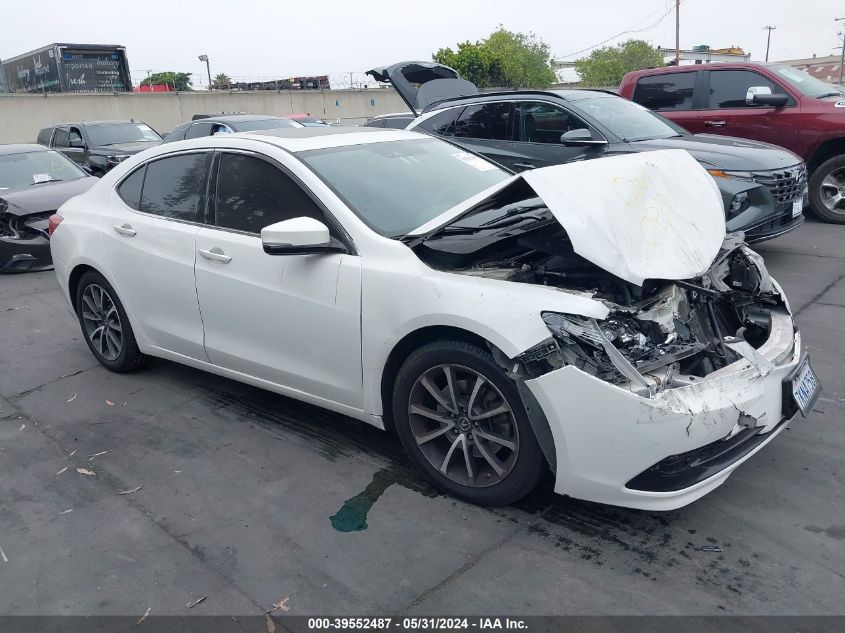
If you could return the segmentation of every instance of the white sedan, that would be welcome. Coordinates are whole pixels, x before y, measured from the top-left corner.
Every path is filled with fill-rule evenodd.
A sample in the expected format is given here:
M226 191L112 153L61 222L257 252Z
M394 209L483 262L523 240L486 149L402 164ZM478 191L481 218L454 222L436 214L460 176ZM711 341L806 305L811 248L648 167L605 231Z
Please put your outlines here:
M412 462L443 490L477 504L508 504L531 491L548 468L555 473L555 491L565 495L635 508L671 510L703 496L779 433L797 412L808 413L821 390L805 356L783 292L739 235L726 236L721 199L711 177L684 151L652 152L545 168L515 176L445 141L410 132L347 128L318 128L237 134L165 144L126 160L50 218L51 248L58 281L93 353L111 371L132 371L149 355L168 359L309 402L396 432Z

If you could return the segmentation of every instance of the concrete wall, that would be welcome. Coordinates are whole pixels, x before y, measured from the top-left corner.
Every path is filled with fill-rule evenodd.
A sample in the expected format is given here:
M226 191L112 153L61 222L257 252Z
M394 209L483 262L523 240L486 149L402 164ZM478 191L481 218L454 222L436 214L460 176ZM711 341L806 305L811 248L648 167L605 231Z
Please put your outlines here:
M121 94L68 94L46 95L0 94L0 143L34 142L40 129L61 122L110 119L133 119L144 121L160 132L168 132L179 123L190 120L193 114L235 111L277 115L307 112L333 122L339 119L344 123L357 124L376 114L407 111L407 107L393 89L372 90L253 92L129 93Z

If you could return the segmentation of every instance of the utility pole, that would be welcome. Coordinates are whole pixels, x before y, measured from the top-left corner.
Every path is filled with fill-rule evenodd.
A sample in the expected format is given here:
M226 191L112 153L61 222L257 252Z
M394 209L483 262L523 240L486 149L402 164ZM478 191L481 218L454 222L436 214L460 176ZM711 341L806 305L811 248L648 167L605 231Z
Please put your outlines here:
M843 81L843 64L845 64L845 31L838 33L838 35L842 35L843 39L842 49L841 54L840 63L839 84L842 85ZM841 21L845 21L845 18L839 17L841 18L835 18L835 22Z
M771 34L771 31L776 29L776 27L768 25L762 28L768 31L767 38L767 44L765 60L767 63L769 60L769 54Z
M680 48L679 29L680 23L679 18L679 14L680 0L676 0L676 19L675 58L675 65L678 66L680 65Z
M212 81L210 71L210 67L209 58L207 54L203 54L198 56L199 61L204 61L206 65L207 69L208 81L208 90L211 91L212 89Z

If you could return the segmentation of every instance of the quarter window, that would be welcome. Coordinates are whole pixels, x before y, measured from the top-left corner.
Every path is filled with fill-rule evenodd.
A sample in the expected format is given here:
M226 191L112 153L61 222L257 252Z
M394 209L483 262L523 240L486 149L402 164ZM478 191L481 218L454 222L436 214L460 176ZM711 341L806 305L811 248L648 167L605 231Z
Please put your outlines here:
M197 123L190 126L185 135L185 139L204 137L212 135L212 123Z
M512 103L490 103L467 106L456 121L455 126L454 137L460 137L491 140L508 140L509 121L511 116L512 108Z
M552 104L540 102L521 103L518 121L518 132L517 137L520 141L525 142L560 144L562 135L566 132L577 129L589 129L587 125L581 120L562 108Z
M694 90L697 72L682 72L680 73L663 73L641 78L637 83L633 97L633 101L650 109L658 111L683 110L692 110Z
M420 123L418 129L430 132L438 135L449 136L454 134L454 126L455 120L461 112L461 107L446 109Z
M117 188L117 192L120 198L130 207L136 210L140 210L140 201L141 193L144 177L145 167L141 167L135 171L120 184Z
M215 222L217 226L252 233L260 233L261 229L277 222L303 216L312 217L324 223L324 214L304 190L290 177L269 162L252 156L224 153L221 157L218 172L215 211Z
M758 105L749 106L746 102L746 95L750 87L768 87L772 94L785 94L784 90L779 86L758 73L742 70L711 70L709 74L710 89L709 94L709 108L716 109L754 107L762 107Z
M140 198L140 211L178 220L196 221L201 189L204 182L203 176L206 153L190 153L153 161L147 164L146 173Z

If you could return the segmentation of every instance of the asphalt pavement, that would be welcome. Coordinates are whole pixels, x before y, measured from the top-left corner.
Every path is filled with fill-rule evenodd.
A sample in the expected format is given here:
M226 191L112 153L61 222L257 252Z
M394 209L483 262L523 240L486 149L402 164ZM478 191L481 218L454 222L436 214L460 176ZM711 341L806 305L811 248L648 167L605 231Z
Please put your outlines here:
M808 221L800 230L758 248L786 290L825 392L809 419L796 418L787 431L735 472L725 485L689 507L668 513L633 511L554 496L549 483L513 508L478 508L437 493L408 466L396 438L351 419L162 360L130 376L108 373L91 356L50 272L0 277L0 614L151 615L260 615L283 600L279 614L845 614L845 517L843 457L845 446L845 228Z

